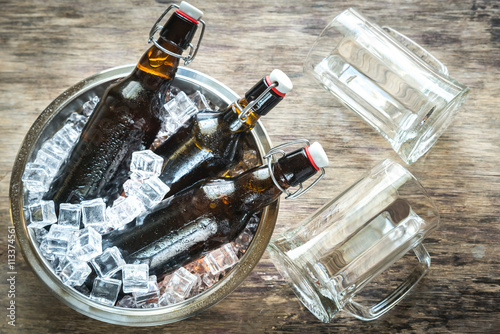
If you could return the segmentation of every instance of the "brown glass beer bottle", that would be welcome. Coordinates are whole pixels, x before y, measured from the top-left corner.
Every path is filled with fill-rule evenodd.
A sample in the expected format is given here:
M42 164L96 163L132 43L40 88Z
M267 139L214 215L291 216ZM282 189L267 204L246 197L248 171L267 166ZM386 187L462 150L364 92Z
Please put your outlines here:
M103 235L103 249L117 245L129 263L136 261L149 263L151 273L160 274L171 271L237 238L253 215L278 199L281 193L291 187L299 185L328 164L328 159L319 142L295 151L282 157L274 163L253 168L234 178L210 178L202 180L163 201L144 217L143 224L121 230L113 231Z
M116 196L127 177L132 152L149 148L161 126L160 97L168 89L174 78L178 67L180 54L189 46L197 29L198 21L203 13L186 2L182 2L178 10L172 14L159 34L159 38L155 43L142 57L130 75L107 89L83 130L80 138L67 162L53 182L49 191L45 197L58 203L74 203L99 197ZM173 54L166 53L165 49Z
M189 125L179 130L158 147L154 152L164 158L164 164L160 179L169 186L170 190L166 197L170 196L204 178L216 176L223 171L229 169L240 161L242 136L248 133L256 124L259 118L266 114L280 102L288 91L292 89L292 83L286 74L279 70L274 70L248 91L242 99L230 105L220 113L199 113L195 115Z

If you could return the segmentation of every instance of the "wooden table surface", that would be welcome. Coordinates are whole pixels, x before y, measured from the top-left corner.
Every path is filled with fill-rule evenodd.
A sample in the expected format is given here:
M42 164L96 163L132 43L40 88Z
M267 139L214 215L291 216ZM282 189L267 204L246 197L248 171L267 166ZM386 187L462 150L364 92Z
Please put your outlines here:
M241 94L262 76L278 67L292 77L295 88L282 103L263 120L274 145L303 137L323 143L331 162L326 179L301 199L282 201L275 234L295 225L355 181L366 171L386 157L403 163L382 137L302 73L302 65L309 47L330 19L348 7L355 6L366 16L382 25L389 25L418 42L446 64L452 77L471 88L471 94L465 107L430 152L408 168L426 187L441 213L441 226L424 242L433 260L430 270L413 292L391 311L376 321L364 322L342 313L330 324L322 324L300 304L272 264L267 253L242 285L220 303L196 316L177 323L151 328L129 328L103 323L80 314L61 303L37 279L17 248L16 328L7 325L8 290L7 275L7 228L10 224L8 190L13 162L25 135L36 118L49 103L69 86L92 74L114 66L135 63L147 47L146 40L150 27L168 5L166 1L123 1L1 0L0 24L0 241L1 245L0 282L0 332L31 333L81 333L104 332L139 333L162 332L168 333L353 332L418 332L487 333L500 332L500 170L500 114L498 110L500 103L500 5L496 0L436 1L425 0L357 1L254 0L227 2L207 0L194 3L205 11L206 34L197 59L189 66L222 81Z

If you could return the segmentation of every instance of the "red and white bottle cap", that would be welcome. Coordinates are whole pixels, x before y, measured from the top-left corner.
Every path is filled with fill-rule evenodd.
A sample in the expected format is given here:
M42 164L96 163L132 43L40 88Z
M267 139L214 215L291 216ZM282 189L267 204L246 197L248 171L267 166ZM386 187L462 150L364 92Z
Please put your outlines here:
M315 142L309 146L305 147L305 151L310 161L317 170L324 167L328 166L329 162L328 158L325 152L320 143L316 142Z
M200 10L187 2L183 1L182 1L179 6L179 10L193 19L197 21L203 16L203 11Z
M293 87L293 85L289 77L282 71L278 69L274 69L266 79L268 78L270 82L267 83L270 84L274 82L277 83L277 87L273 87L273 91L275 91L278 95L283 96L290 91Z

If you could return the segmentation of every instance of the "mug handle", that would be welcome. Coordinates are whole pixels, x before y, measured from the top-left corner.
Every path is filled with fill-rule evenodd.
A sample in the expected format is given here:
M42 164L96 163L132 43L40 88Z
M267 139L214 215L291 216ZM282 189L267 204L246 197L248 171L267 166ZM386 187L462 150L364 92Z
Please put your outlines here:
M421 46L406 36L402 34L396 30L392 28L387 26L383 26L382 29L405 47L430 66L443 75L448 76L449 73L447 67L431 54Z
M426 273L430 267L431 259L427 251L422 244L418 244L413 250L419 262L416 267L403 283L398 286L390 295L381 301L369 307L364 306L352 300L345 304L343 311L345 311L359 319L367 321L376 319L388 311L404 298L407 293L415 286Z

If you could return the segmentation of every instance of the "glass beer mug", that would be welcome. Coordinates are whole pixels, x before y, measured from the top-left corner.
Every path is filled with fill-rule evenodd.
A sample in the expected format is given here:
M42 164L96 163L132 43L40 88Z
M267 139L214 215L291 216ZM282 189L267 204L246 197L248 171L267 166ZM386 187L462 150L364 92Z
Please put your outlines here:
M301 223L299 227L286 232L270 241L268 248L273 262L280 273L287 281L299 299L315 316L324 322L330 322L341 309L363 320L376 319L397 304L423 276L430 266L430 257L421 242L439 223L439 214L435 205L419 182L402 166L390 160L385 160L372 169L368 174L336 198L327 203L314 214ZM399 287L381 301L371 306L366 306L353 300L364 286L406 254L412 249L418 260L417 265Z
M411 164L428 151L449 125L457 111L468 95L468 88L449 77L445 66L416 43L389 27L381 27L366 20L359 12L351 8L336 16L323 31L310 50L304 65L304 71L316 79L323 87L356 113L390 142L393 148L407 164Z

